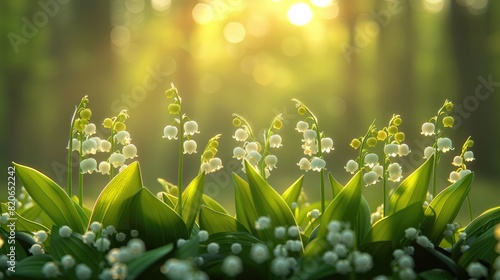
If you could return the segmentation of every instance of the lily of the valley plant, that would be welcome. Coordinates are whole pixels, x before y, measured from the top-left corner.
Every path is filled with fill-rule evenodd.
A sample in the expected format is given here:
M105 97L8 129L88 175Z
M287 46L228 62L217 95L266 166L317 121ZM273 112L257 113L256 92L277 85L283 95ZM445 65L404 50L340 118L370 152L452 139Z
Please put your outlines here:
M179 91L173 86L165 92L169 103L163 133L158 132L158 141L178 147L177 183L173 184L167 179L158 179L165 191L155 194L143 186L138 158L138 150L126 128L127 111L102 121L102 130L107 137L101 138L94 136L99 128L93 121L88 97L83 97L71 119L68 143L68 177L66 186L60 186L37 170L13 162L18 181L16 208L7 202L1 204L0 233L0 279L29 279L48 278L71 279L372 279L500 279L500 205L473 218L469 196L474 176L470 168L475 160L472 150L474 143L470 137L464 141L461 150L449 137L449 128L453 127L452 102L448 101L421 126L421 137L431 137L433 144L423 150L423 163L414 170L405 170L400 160L412 152L404 133L402 116L396 114L381 128L374 121L363 135L352 139L350 146L356 151L352 158L328 163L324 155L335 150L333 138L320 129L319 118L301 101L293 99L300 119L294 127L284 127L281 113L274 117L262 135L255 135L249 121L239 114L233 114L232 156L241 162L242 172L233 173L235 213L229 213L223 205L204 193L204 179L213 172L224 172L223 159L217 157L220 135L216 134L202 147L197 140L198 124L185 113ZM276 149L294 150L280 135L283 129L295 130L301 135L303 155L297 157L297 165L289 174L312 171L320 183L310 190L320 193L320 201L308 201L303 188L304 174L298 176L285 192L279 194L266 180L280 167ZM83 205L84 177L95 172L109 176L109 181L92 205ZM188 182L183 176L184 167L183 158L200 155L199 174ZM352 177L346 184L339 183L326 167L340 163ZM368 205L362 190L373 187L381 189L382 198L378 205ZM454 222L465 200L471 220L467 225ZM73 156L78 158L78 194L73 194ZM447 181L437 180L437 168L450 171ZM15 229L10 225L15 218Z

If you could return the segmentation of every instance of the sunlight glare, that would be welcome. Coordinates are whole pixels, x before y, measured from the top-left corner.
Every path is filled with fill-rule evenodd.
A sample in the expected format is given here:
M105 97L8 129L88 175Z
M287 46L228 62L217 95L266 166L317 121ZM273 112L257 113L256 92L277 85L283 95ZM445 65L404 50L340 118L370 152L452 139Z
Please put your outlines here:
M423 2L425 10L432 13L437 13L442 11L446 3L445 2L447 1L443 0L424 0Z
M151 0L151 4L154 10L155 9L157 11L162 12L167 10L171 5L171 0Z
M231 22L227 23L223 30L224 36L227 41L231 43L239 43L243 41L246 35L246 32L242 24L237 22Z
M323 8L331 5L334 2L331 0L311 0L311 3L315 6L321 8Z
M313 16L313 12L309 5L305 3L301 2L296 4L292 5L288 11L288 16L290 23L291 23L298 26L303 26L310 22L312 20Z
M211 6L205 3L199 3L193 8L192 13L192 15L195 22L201 25L204 25L208 23L212 20L214 16L214 12Z

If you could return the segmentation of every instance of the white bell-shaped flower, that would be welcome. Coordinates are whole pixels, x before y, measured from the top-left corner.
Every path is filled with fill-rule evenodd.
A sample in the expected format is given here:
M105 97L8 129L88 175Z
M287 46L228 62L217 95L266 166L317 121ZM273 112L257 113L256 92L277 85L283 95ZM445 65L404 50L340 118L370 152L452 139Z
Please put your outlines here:
M434 153L435 152L435 148L431 146L429 146L424 149L424 157L422 158L426 159L430 158Z
M124 131L119 131L114 137L115 140L119 143L124 145L129 144L131 140L130 135L127 131L123 130Z
M233 158L235 158L239 160L243 159L245 157L246 153L246 152L243 148L239 147L237 147L233 149Z
M207 173L207 174L212 172L212 167L211 169L210 163L206 162L204 163L202 163L200 167L200 169L206 173Z
M219 170L222 168L223 168L222 161L220 158L216 157L213 157L209 162L211 169L212 172Z
M470 162L475 160L474 155L475 154L471 151L466 151L463 156L466 162Z
M346 171L352 174L353 174L358 170L359 166L359 164L355 161L351 159L351 160L348 161L344 167Z
M112 146L110 142L106 140L101 140L98 146L99 151L102 152L109 152L111 150L111 146Z
M86 159L85 159L80 162L80 166L81 172L82 174L87 173L91 174L92 173L97 170L97 163L95 159L93 158L88 158Z
M452 171L449 175L448 181L452 183L453 183L457 182L460 178L460 174L458 172L454 171Z
M439 138L437 141L437 147L438 151L443 151L441 152L445 153L450 150L453 150L452 143L451 139L447 138Z
M184 135L194 135L195 133L199 133L198 129L198 125L196 121L191 120L184 123Z
M305 139L301 140L307 143L313 143L316 139L317 134L315 130L309 129L308 129L304 131L303 136L303 137Z
M88 139L82 142L82 151L84 155L89 154L95 154L97 150L97 146L98 148L96 141L92 139Z
M473 172L470 171L472 170L465 169L463 170L462 170L459 172L460 178L463 178L467 175Z
M295 129L299 132L304 132L309 128L309 124L307 122L303 121L299 121L297 124Z
M410 147L406 144L402 144L398 145L398 153L397 151L398 156L406 156L412 151L408 148Z
M427 122L422 125L422 130L421 134L424 134L426 136L434 135L435 133L435 125L433 123Z
M243 142L247 140L249 136L249 135L244 129L240 128L236 130L234 135L233 136L234 139L236 139L236 141L240 141Z
M271 148L278 148L282 146L282 137L280 135L276 134L272 135L271 135L269 139L269 144Z
M377 165L373 166L372 171L374 171L379 177L383 177L384 167L382 165L378 164L375 164Z
M278 158L274 155L267 155L264 160L267 167L270 170L277 168L276 165L278 161Z
M184 150L184 154L189 154L196 153L197 151L197 143L193 140L186 140L183 144Z
M259 144L256 142L249 142L251 143L247 143L247 145L245 147L246 152L249 153L252 151L254 151L258 152Z
M76 151L79 152L80 148L80 141L78 139L74 138L72 140L72 151Z
M133 144L129 144L125 146L124 146L122 150L123 155L128 159L128 158L133 159L131 158L137 157L137 149L135 145Z
M377 183L379 178L378 174L374 171L369 171L363 175L364 182L366 183L366 186Z
M321 142L322 152L330 153L329 152L334 150L333 146L334 144L332 139L328 137L325 137L321 139Z
M98 172L104 175L105 174L109 174L111 167L110 163L109 163L106 161L102 161L99 163Z
M246 157L249 162L253 165L257 165L260 161L262 157L262 156L259 152L255 151L250 151Z
M90 123L86 125L85 124L84 131L86 136L90 136L96 133L96 125L94 123Z
M374 165L378 164L378 155L374 153L369 153L367 154L366 154L364 159L365 163L365 165L370 167L371 169Z
M175 139L177 139L178 130L176 126L168 125L164 127L164 134L162 138L168 138L168 140Z
M455 166L460 167L463 163L463 158L460 156L455 156L453 159L452 164Z
M387 156L391 157L395 157L398 153L398 145L396 144L388 144L384 146L384 152Z
M400 163L390 163L387 169L389 173L389 180L394 182L398 182L401 180L402 176L402 167L398 164Z
M296 164L300 167L300 171L301 170L307 171L311 169L311 165L310 161L306 158L301 158L299 162Z
M318 172L325 168L326 164L326 163L323 159L316 157L311 160L311 169L314 171L318 171Z
M115 168L123 166L126 159L126 158L123 154L114 152L116 153L111 154L109 158L109 163L113 165L114 169Z

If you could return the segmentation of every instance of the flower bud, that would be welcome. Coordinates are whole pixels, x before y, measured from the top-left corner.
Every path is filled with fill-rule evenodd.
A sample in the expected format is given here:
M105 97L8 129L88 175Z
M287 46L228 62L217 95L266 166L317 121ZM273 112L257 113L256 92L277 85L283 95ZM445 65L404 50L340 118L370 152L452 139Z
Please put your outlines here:
M449 128L453 127L454 122L454 118L451 116L447 116L442 119L442 124L443 122L444 127L451 127Z
M104 128L111 128L111 127L113 123L112 119L108 118L105 118L102 124Z
M116 122L114 126L114 130L117 132L125 131L126 129L126 125L122 122L118 122L120 121Z
M303 106L299 106L301 107L298 107L297 111L299 115L305 115L307 111Z
M123 122L127 120L128 116L127 110L122 110L118 115L116 120L119 122Z
M233 126L237 127L241 126L241 120L238 118L233 118L232 122Z
M274 129L278 129L279 130L283 125L283 124L282 120L278 119L275 119L273 123L273 127Z
M350 144L351 147L355 149L359 148L361 144L361 141L358 139L356 138L352 140Z
M375 147L377 143L377 139L375 137L371 137L367 139L366 143L368 146L369 147Z
M393 120L393 124L396 126L400 126L402 122L402 119L398 117L397 117Z
M180 113L181 108L179 104L173 103L171 104L169 104L168 107L169 114L175 115Z
M178 90L174 87L171 88L166 90L165 93L166 97L169 98L173 98L175 95L177 91Z
M379 132L378 130L377 136L377 140L382 141L383 141L387 138L387 134L384 130L380 130Z
M390 135L394 135L394 134L398 133L398 127L394 125L388 127L388 132Z
M405 134L403 132L399 132L395 134L394 139L399 143L403 142L405 139Z
M90 120L90 119L92 115L91 109L87 108L81 111L80 112L80 117L83 119Z

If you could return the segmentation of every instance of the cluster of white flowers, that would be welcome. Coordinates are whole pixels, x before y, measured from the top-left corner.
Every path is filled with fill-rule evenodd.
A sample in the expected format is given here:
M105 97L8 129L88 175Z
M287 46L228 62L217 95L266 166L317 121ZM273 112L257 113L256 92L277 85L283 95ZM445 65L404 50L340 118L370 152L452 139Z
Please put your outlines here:
M411 255L414 253L414 249L411 245L402 249L396 249L393 253L394 258L393 265L393 271L398 274L400 280L410 280L417 279L417 276L414 270L415 264L413 259ZM410 233L412 235L417 233L416 229L411 228ZM405 232L406 232L408 236L408 228Z
M373 224L379 220L383 217L384 217L384 205L382 204L378 206L375 212L371 213L371 223Z
M317 132L313 129L309 129L309 124L304 121L299 121L297 124L295 129L299 132L303 134L302 145L303 150L304 148L304 154L313 158L309 159L305 157L301 158L297 164L301 170L307 171L311 170L316 171L320 171L326 168L326 162L318 152L319 148L317 137ZM334 144L331 138L322 136L320 141L321 149L321 153L328 153L334 150Z
M185 121L183 127L184 131L182 138L184 142L183 143L184 154L192 154L197 152L197 144L195 140L189 139L189 136L199 133L198 126L197 122L193 120ZM171 125L167 125L164 129L164 133L163 138L167 138L168 140L177 139L178 131L178 127ZM184 138L188 138L185 141Z
M417 242L416 243L425 248L433 249L434 248L434 244L425 236L420 234L420 232L416 229L412 227L411 227L405 230L405 237L410 240L414 240Z
M462 154L453 158L452 165L453 165L459 168L458 169L451 172L450 172L448 180L449 182L454 183L472 172L469 168L468 170L464 162L471 162L475 160L473 151L465 151L466 147L463 148Z
M196 264L191 260L182 260L175 258L170 258L162 265L160 269L163 274L169 279L174 280L192 280L196 279L201 280L208 280L209 276L204 272L196 269Z
M370 254L354 250L356 239L354 231L345 224L338 221L331 221L328 226L327 240L332 247L332 248L324 253L322 257L323 261L328 265L335 267L336 272L340 274L345 275L353 271L356 273L364 273L369 271L373 266L373 260Z

